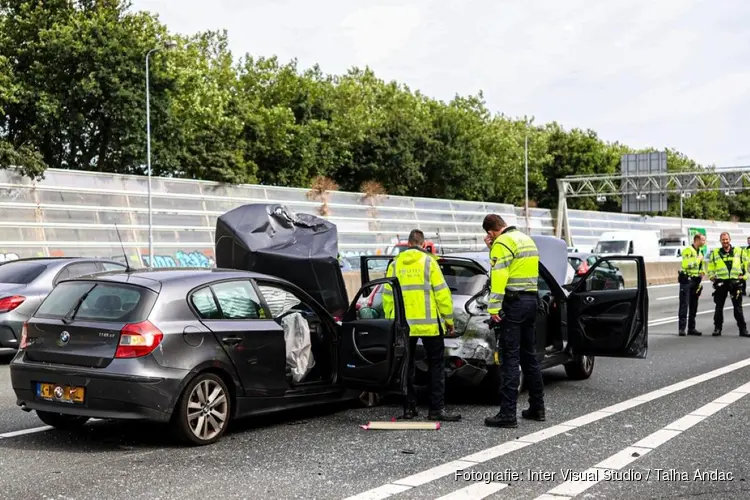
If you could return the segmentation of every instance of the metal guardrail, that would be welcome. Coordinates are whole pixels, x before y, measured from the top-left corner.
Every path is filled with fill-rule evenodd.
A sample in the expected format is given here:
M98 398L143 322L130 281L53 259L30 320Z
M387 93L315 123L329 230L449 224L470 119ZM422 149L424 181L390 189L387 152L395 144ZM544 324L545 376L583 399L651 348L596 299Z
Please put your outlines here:
M148 213L146 177L51 169L43 181L33 182L11 170L0 171L0 261L19 257L73 255L100 257L122 256L117 227L131 265L148 265ZM341 252L346 255L386 253L398 237L404 239L414 227L421 228L429 239L455 250L474 250L483 248L482 218L488 213L498 213L511 223L534 234L554 235L553 210L530 208L528 229L523 210L512 205L411 197L381 196L371 199L359 193L332 192L327 194L328 219L338 226ZM165 178L152 178L155 266L186 265L212 266L214 231L217 216L242 204L257 202L277 202L299 212L317 213L324 201L312 198L307 189L253 185L231 186L212 182ZM680 219L660 217L646 218L637 215L569 210L569 220L574 243L583 252L593 247L600 233L609 230L680 228ZM685 220L683 226L707 228L709 242L716 241L721 230L730 230L736 241L750 233L750 224Z

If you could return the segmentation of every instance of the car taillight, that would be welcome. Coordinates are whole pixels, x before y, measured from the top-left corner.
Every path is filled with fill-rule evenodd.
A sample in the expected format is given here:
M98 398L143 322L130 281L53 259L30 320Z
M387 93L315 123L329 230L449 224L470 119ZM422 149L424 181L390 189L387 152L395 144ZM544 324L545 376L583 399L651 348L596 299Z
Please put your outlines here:
M0 313L8 312L13 310L20 306L27 298L23 296L11 296L0 299Z
M581 275L585 275L588 272L589 268L588 264L585 261L581 263L581 264L577 271L577 274L583 276Z
M163 338L163 333L151 323L147 320L139 323L125 325L120 332L119 344L115 354L115 358L135 358L144 356L154 351L161 342Z
M27 348L28 344L28 332L27 323L24 323L22 327L21 338L20 343L19 350L23 350Z

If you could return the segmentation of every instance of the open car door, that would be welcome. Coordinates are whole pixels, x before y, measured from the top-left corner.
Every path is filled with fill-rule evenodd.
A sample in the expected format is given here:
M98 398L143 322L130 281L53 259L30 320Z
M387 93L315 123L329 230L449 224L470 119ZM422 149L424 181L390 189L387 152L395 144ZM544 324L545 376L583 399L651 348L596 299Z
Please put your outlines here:
M607 256L597 261L574 287L568 298L568 333L569 345L575 355L634 358L645 358L648 350L648 294L644 259L639 256ZM601 280L601 267L611 267L622 275L624 283L620 284L614 283L608 284Z
M342 321L337 347L337 367L338 381L343 385L352 389L365 390L376 392L396 392L405 395L409 329L406 318L402 293L397 278L381 278L367 283L357 293ZM366 313L363 308L356 307L358 300L370 293L374 287L389 284L393 292L394 304L393 318L378 318Z

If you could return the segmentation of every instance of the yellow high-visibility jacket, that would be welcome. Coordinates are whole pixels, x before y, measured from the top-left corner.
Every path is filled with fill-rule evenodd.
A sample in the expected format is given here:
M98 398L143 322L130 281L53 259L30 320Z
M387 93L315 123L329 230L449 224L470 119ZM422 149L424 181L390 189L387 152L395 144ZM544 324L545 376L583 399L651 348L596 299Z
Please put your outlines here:
M388 267L386 277L397 277L402 291L407 321L410 327L410 336L439 336L441 325L454 326L452 296L435 256L419 249L413 248L399 254ZM383 293L383 305L385 317L391 320L394 316L393 292L390 285L385 285Z
M711 251L708 262L708 275L717 279L738 279L742 275L744 279L748 279L745 273L745 264L743 256L743 250L737 247L730 247L730 251L724 255L720 255L721 248L716 248ZM729 270L726 262L731 262L731 270Z
M698 251L691 245L682 250L682 261L681 270L691 277L698 277L705 268L705 264L702 253Z
M532 238L511 226L495 239L490 250L490 262L491 266L490 283L490 293L488 303L488 313L499 315L506 291L538 291L539 256L537 247Z

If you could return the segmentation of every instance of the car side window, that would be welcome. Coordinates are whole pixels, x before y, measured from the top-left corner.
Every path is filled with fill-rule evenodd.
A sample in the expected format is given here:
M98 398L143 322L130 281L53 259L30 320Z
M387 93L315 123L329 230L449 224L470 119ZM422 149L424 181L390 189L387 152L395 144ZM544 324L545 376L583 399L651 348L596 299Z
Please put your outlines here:
M265 315L259 299L250 281L232 281L210 285L218 301L218 304L221 310L223 319L263 319Z
M84 262L82 263L78 263L72 264L67 268L68 272L68 278L75 278L86 275L100 272L99 268L95 262Z
M258 287L269 308L271 316L275 320L302 302L295 295L288 291L273 285L259 284Z
M197 291L192 294L191 301L198 313L201 319L216 320L223 319L215 300L214 296L209 287L206 287Z
M542 275L539 273L537 286L538 288L538 295L540 298L550 293L551 293L551 289L549 285Z
M101 264L104 270L107 271L123 271L127 269L128 268L124 265L108 262L102 262Z

